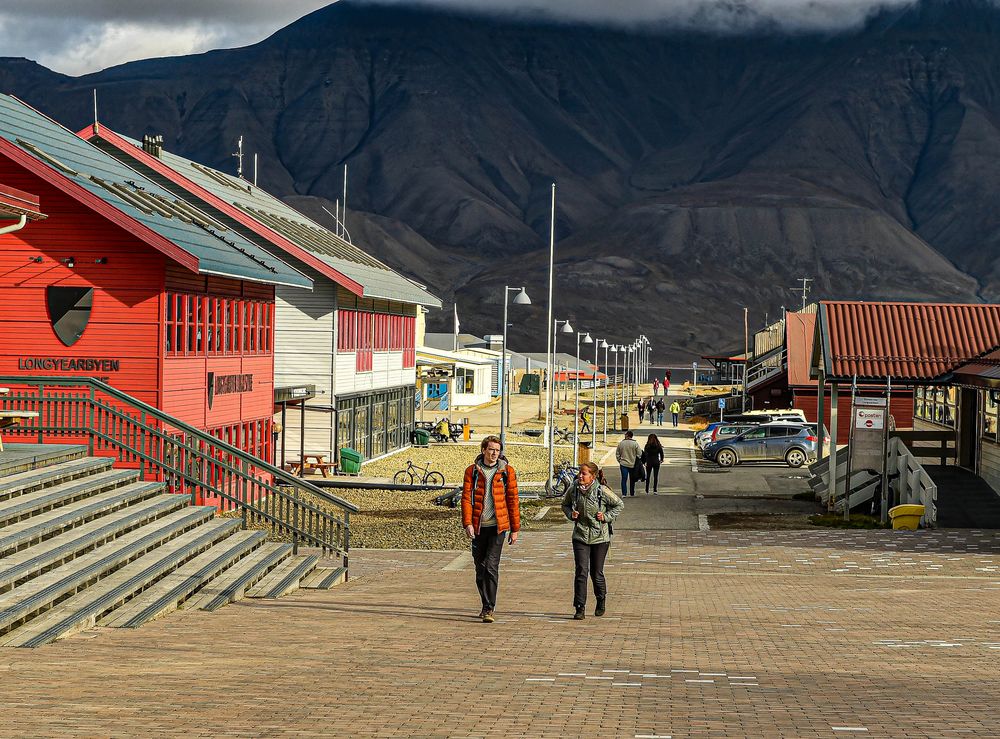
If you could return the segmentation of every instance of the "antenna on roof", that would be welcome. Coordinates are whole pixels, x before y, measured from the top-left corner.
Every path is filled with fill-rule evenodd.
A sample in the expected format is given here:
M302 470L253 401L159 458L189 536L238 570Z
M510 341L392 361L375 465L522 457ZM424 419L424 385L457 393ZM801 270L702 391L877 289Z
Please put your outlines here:
M345 162L344 169L343 192L342 230L342 233L338 234L343 238L344 234L346 234L346 224L347 202L348 174L348 168Z
M242 179L243 173L243 137L242 135L238 138L237 147L237 152L233 153L232 156L238 158L238 165L237 176Z
M809 283L813 281L813 278L806 278L802 277L797 279L803 283L801 287L789 288L794 292L802 293L802 310L805 310L808 295L810 290Z
M93 130L95 134L99 132L98 111L97 96L97 91L95 87L93 90L93 97L94 119Z
M254 155L254 167L253 184L256 188L258 180L258 155L256 152Z

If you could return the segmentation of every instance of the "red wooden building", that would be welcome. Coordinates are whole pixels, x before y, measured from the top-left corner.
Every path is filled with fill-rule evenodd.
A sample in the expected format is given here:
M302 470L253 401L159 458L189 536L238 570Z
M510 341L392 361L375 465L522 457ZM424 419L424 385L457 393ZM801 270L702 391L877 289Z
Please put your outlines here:
M14 212L2 195L15 189L33 205L36 220L0 238L0 376L95 376L120 390L262 458L271 460L275 285L311 289L311 280L189 204L178 202L170 193L16 99L0 95L0 214Z
M815 340L816 312L787 312L783 319L762 332L777 337L767 343L757 340L754 345L765 347L751 361L747 374L747 391L755 410L795 408L804 411L807 420L815 421L818 413L818 380L810 375ZM890 411L897 429L908 429L913 427L914 401L913 387L898 386L891 392ZM885 395L885 386L861 382L858 388L858 395L880 397ZM848 438L851 414L842 412L838 417L838 437L842 442ZM825 391L824 422L829 429L831 403L830 390Z

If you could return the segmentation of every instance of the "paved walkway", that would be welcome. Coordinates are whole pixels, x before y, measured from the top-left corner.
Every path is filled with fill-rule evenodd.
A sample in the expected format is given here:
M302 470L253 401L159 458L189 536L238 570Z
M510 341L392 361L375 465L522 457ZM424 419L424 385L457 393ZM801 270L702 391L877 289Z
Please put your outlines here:
M0 736L90 736L675 737L1000 736L1000 670L1000 537L982 532L714 532L622 531L616 538L607 570L611 589L608 617L570 621L572 562L565 529L527 536L505 554L497 623L485 626L471 616L479 609L467 552L355 552L353 581L331 592L305 591L277 601L240 603L213 614L181 612L135 631L98 629L38 650L0 650Z

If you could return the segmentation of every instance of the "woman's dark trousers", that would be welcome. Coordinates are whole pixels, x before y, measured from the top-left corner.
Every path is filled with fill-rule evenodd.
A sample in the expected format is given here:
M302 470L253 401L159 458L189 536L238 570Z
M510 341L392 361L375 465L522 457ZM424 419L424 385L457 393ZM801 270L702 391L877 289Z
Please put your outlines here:
M496 525L481 528L478 534L472 541L472 553L475 565L476 575L476 583L481 597L483 608L489 610L494 610L497 596L499 573L499 568L504 540L504 534L498 535Z
M587 585L588 577L592 579L595 595L599 602L605 600L607 592L604 570L604 565L611 542L606 542L590 545L573 539L575 566L574 601L574 608L582 608L586 606L587 598Z
M660 464L647 462L645 465L646 473L645 492L649 493L650 480L652 479L654 493L657 489L658 485L658 475Z

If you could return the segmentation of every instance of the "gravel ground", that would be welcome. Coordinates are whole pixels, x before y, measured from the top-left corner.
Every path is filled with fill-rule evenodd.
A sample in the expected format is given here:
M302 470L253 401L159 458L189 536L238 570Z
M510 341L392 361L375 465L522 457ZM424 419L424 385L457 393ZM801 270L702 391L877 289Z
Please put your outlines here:
M390 456L364 464L361 471L362 476L385 477L390 478L399 470L405 468L407 459L418 465L423 466L429 461L433 470L441 471L445 475L446 486L457 486L461 484L465 470L479 453L479 442L434 444L426 448L405 449ZM547 449L539 445L508 442L506 456L515 470L520 483L544 483L548 461ZM556 447L555 460L572 459L572 446Z

